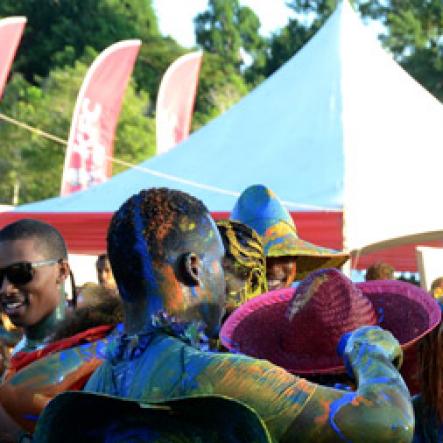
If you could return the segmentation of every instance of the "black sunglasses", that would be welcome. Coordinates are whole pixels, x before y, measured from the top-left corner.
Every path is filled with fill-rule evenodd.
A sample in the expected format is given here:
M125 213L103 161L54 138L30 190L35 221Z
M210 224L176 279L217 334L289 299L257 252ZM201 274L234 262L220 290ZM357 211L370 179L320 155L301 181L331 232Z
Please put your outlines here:
M34 269L41 267L46 266L52 265L60 262L60 259L51 259L47 260L33 262L20 262L12 264L4 268L0 268L0 285L2 285L4 280L5 276L11 284L18 285L24 285L31 282L34 276Z

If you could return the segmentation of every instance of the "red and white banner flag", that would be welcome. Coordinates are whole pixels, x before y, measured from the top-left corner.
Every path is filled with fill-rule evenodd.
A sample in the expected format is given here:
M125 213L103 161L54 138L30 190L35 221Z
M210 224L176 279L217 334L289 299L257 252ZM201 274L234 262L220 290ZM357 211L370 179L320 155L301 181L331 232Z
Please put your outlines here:
M167 152L189 135L198 82L199 73L201 65L203 52L197 51L180 57L170 65L163 77L159 88L156 105L156 128L157 154L161 154Z
M105 181L112 175L112 161L114 136L124 93L134 66L135 61L141 44L141 40L128 40L116 43L104 50L95 60L88 70L78 95L73 115L65 160L61 189L61 195L66 195L70 193L85 189Z
M27 21L26 17L9 17L0 20L0 98L2 97L7 78L19 44Z

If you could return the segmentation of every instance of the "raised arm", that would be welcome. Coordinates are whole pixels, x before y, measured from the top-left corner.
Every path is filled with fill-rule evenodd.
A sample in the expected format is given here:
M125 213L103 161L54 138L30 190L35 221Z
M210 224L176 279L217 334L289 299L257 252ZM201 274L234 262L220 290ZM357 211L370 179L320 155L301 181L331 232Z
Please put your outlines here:
M306 405L294 421L281 441L288 442L304 442L308 441L323 442L412 442L414 419L408 390L399 373L391 362L401 359L402 351L396 339L388 332L378 327L363 327L350 334L342 351L348 370L352 371L357 381L357 391L350 392L319 386Z

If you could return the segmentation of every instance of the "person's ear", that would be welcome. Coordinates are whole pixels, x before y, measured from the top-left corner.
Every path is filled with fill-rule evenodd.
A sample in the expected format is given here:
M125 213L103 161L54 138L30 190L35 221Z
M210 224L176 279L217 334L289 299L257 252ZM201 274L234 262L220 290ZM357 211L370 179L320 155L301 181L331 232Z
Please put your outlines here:
M189 252L182 255L181 260L181 273L184 281L187 285L192 286L199 285L200 281L200 259L194 252Z
M68 262L65 260L61 260L58 264L58 270L57 283L59 284L63 282L67 279L70 274L70 268Z

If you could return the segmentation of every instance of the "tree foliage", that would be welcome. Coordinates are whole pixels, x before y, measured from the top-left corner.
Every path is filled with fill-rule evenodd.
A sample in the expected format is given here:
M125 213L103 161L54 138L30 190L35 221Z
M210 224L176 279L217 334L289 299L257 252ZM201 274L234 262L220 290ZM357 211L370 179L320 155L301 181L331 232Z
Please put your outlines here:
M11 203L13 187L18 182L20 186L20 204L57 195L60 189L60 183L65 153L65 146L17 127L9 123L1 122L0 127L0 137L2 141L0 161L0 171L2 175L0 182L0 202ZM71 119L76 98L88 66L97 53L89 48L83 59L73 65L54 69L42 82L40 86L36 86L26 81L21 74L16 74L9 84L0 107L0 111L9 116L65 140L68 138ZM133 82L127 88L117 129L115 145L115 155L124 160L137 163L153 154L155 147L153 119L145 116L149 100L147 92L136 92ZM122 170L122 166L114 166L114 173Z
M195 25L196 41L205 51L222 56L225 62L231 64L239 69L244 62L242 55L242 50L246 51L254 61L263 59L263 52L265 45L263 38L259 35L260 21L252 9L248 7L240 5L238 0L209 0L208 4L208 8L205 12L198 14L194 21Z
M263 79L262 74L266 59L266 41L259 33L260 21L252 9L248 7L240 5L238 0L209 0L207 10L194 18L196 41L205 50L200 78L192 128L196 129L225 111L249 91L250 87L256 84Z
M301 23L296 19L290 19L286 27L285 27L271 37L268 51L266 55L266 61L261 68L261 71L264 77L268 77L295 54L314 34L316 31L316 27L312 26L309 27Z
M210 120L224 112L248 92L248 87L244 79L232 64L226 63L223 57L217 54L205 53L203 60L199 82L195 107L192 124L194 130L210 121Z
M23 39L17 53L12 76L0 105L0 112L61 138L67 139L75 101L87 68L99 52L116 41L124 39L141 38L143 43L131 82L126 91L116 133L114 156L130 163L137 163L152 156L155 150L154 100L160 79L168 64L184 51L174 40L160 36L151 0L62 0L1 0L0 5L0 16L25 15L28 20ZM2 141L0 148L0 202L11 203L13 186L20 183L20 203L51 197L59 193L62 167L65 153L64 146L6 122L0 122L0 137ZM113 169L114 173L122 171L126 166L114 164Z
M0 16L23 15L27 17L28 21L16 60L15 68L30 82L35 82L37 77L45 77L51 69L67 62L72 63L83 55L86 46L92 47L99 52L116 41L135 38L147 39L152 36L159 36L156 18L150 0L62 0L1 0L0 5ZM71 48L71 60L67 59L66 46ZM60 52L64 53L64 59L59 57Z

